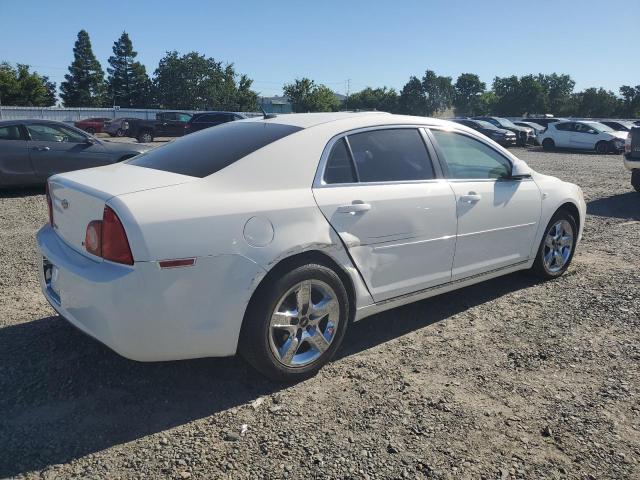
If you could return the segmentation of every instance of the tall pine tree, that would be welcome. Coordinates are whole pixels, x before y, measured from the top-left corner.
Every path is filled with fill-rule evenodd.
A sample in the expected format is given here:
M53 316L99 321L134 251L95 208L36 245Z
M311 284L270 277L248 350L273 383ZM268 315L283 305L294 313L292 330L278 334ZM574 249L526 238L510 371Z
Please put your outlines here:
M85 30L81 30L78 34L73 50L74 54L74 59L72 63L69 67L69 74L65 75L65 81L61 83L61 96L66 107L97 107L102 106L105 101L105 88L104 73L100 64L93 53L89 36Z
M134 61L137 54L133 49L132 43L127 33L123 32L119 39L115 42L112 49L114 54L108 60L111 68L107 68L108 75L108 100L114 105L125 107L149 107L151 102L151 83L144 66L140 62Z

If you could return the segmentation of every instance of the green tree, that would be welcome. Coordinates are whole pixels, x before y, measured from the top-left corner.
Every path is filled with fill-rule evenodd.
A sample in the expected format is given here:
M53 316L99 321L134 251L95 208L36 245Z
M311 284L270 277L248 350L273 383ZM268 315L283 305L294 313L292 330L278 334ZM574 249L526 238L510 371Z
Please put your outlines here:
M622 97L621 106L621 115L630 118L636 118L640 117L640 85L636 85L635 87L624 85L620 89L620 93Z
M569 75L553 73L549 75L545 74L538 74L537 79L544 89L546 96L545 110L537 113L552 113L556 115L566 115L571 96L576 83Z
M433 71L427 70L422 79L422 84L423 94L425 98L426 114L430 116L436 113L445 111L453 106L454 94L454 90L451 77L439 76Z
M347 108L354 110L375 110L395 113L398 109L399 96L395 89L385 87L379 88L374 88L368 87L349 96L346 102Z
M335 111L340 108L340 102L333 91L324 85L318 85L313 80L306 78L296 79L293 83L284 85L283 90L284 94L292 104L294 111L298 113L307 112L316 112Z
M514 75L509 77L496 77L493 82L493 90L496 96L495 109L495 113L499 115L510 116L518 116L527 113L538 113L546 111L547 99L545 89L535 76L529 75L518 77Z
M480 80L478 75L470 73L463 73L458 77L454 86L454 106L457 115L464 116L471 116L483 113L482 96L485 92L486 88L486 84Z
M573 115L581 117L607 117L614 116L621 108L623 104L620 100L614 93L603 88L589 88L576 94L574 98Z
M29 65L19 64L14 69L7 61L0 63L0 102L5 105L22 106L50 106L55 105L56 99L56 84L50 81L47 76L42 76L35 72L29 72Z
M244 110L254 110L257 106L257 94L251 90L252 81L245 75L240 75L239 82L235 81L238 76L232 64L224 65L212 58L208 58L196 52L191 52L181 56L175 51L167 53L160 61L155 73L154 83L157 101L163 108L182 109L212 109L237 111Z
M103 71L100 64L93 53L89 35L85 30L81 30L78 34L73 50L74 54L74 59L69 68L69 74L65 74L65 81L61 83L61 96L66 107L98 107L103 105L105 97L106 90Z
M133 50L132 43L127 33L123 32L119 39L112 45L113 56L109 57L108 62L110 66L107 70L108 74L108 94L107 103L124 107L149 107L151 103L151 82L143 65L135 59L137 52Z
M422 116L427 115L427 109L423 89L422 82L416 76L411 76L408 82L404 86L401 92L399 100L399 105L400 113L411 115Z

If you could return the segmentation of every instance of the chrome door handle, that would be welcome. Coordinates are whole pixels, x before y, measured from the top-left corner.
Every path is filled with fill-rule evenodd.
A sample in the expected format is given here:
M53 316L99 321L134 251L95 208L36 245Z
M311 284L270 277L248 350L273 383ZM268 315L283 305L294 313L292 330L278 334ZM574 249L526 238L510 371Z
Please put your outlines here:
M50 147L46 146L43 146L39 147L34 147L34 150L39 151L49 151L50 149Z
M371 205L358 200L356 200L351 204L339 206L337 210L338 213L349 213L353 214L357 213L364 212L371 210Z
M480 201L482 197L478 194L474 192L469 192L469 194L460 196L460 200L461 202L469 204L476 203Z

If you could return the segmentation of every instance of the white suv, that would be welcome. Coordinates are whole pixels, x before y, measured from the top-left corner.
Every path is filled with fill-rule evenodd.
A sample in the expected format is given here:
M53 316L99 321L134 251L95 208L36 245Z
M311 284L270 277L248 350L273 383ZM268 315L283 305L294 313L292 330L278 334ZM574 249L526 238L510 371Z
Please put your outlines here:
M621 152L624 148L624 143L628 132L621 132L615 131L609 127L598 122L592 121L566 121L560 122L550 123L545 131L538 135L538 140L544 149L563 148L594 150L599 153L603 154L611 152Z
M631 171L631 183L635 190L640 193L640 127L636 127L631 129L625 142L624 165L627 170Z

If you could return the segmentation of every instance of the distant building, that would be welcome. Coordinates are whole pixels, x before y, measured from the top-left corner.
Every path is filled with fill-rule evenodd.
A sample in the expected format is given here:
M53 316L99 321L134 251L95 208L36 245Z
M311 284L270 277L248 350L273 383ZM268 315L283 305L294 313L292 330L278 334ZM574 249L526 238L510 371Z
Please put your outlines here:
M292 105L286 97L282 96L274 96L272 97L260 97L259 102L259 106L263 108L265 112L270 113L280 113L284 114L293 112Z

